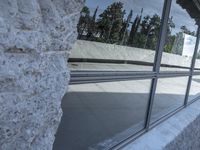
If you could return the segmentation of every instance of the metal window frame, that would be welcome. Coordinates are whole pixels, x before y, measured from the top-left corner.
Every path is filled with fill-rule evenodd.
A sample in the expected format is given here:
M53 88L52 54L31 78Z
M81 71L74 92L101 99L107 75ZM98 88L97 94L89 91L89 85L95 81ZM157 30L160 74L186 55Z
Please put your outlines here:
M186 107L188 104L188 99L191 86L191 84L194 72L195 64L198 52L199 45L200 39L200 26L198 27L197 36L195 48L194 55L193 56L191 65L189 78L187 87L185 99L184 106Z
M146 116L145 130L149 131L150 122L153 106L154 98L155 96L157 83L158 79L158 75L160 71L160 67L162 56L164 45L166 40L166 36L167 30L168 22L171 6L172 0L165 0L163 10L162 16L162 20L161 24L162 24L160 33L159 38L159 42L158 42L156 54L154 62L154 66L153 71L156 72L156 76L152 81L152 83L150 91L149 103L148 106Z
M106 82L126 81L129 80L139 80L148 79L152 80L150 89L149 93L149 97L148 104L146 110L145 125L143 129L137 133L128 137L126 137L120 142L116 145L107 149L117 150L131 142L151 129L165 120L196 101L196 100L200 99L200 96L196 98L189 102L188 101L189 94L191 86L192 78L194 76L200 75L200 72L195 72L195 64L199 46L200 42L200 25L198 25L197 36L195 48L193 56L190 67L181 67L184 69L188 69L188 71L160 71L161 65L162 67L161 61L164 47L166 39L168 22L169 17L171 9L172 1L174 0L164 0L164 2L161 23L161 29L159 35L154 61L153 67L152 71L95 71L71 71L71 78L70 85L77 84L95 83ZM187 85L186 90L185 97L183 105L167 114L162 116L155 121L151 122L152 111L153 107L154 99L156 92L157 85L158 79L165 78L174 78L176 77L188 77ZM72 60L73 62L78 60ZM90 61L95 61L94 59ZM140 63L142 62L137 62Z

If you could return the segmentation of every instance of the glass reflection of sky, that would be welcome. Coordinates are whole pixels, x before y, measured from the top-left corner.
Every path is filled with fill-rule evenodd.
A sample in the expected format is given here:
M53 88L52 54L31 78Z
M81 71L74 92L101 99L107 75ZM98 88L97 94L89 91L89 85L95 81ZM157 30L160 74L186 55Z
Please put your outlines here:
M176 28L175 26L174 32L179 32L181 27L182 26L184 25L185 26L191 31L193 32L194 30L196 33L197 29L197 26L195 24L195 20L190 17L186 10L182 9L182 7L180 5L176 4L176 0L173 0L172 2L172 6L170 14L170 16L173 16L173 23L174 21Z
M143 15L145 16L148 15L154 15L155 13L161 16L164 0L130 0L87 0L86 3L86 7L87 5L90 9L92 14L98 5L99 6L99 10L98 14L102 13L109 5L115 2L121 2L124 4L124 8L126 11L127 16L132 8L133 12L133 17L140 13L142 8L144 9Z
M88 6L90 8L91 14L93 13L97 6L99 6L98 15L102 13L108 6L114 2L120 2L124 3L124 7L126 11L126 15L128 15L131 9L133 10L133 19L134 19L136 15L140 14L142 8L144 9L143 14L143 16L150 15L158 14L161 17L164 0L86 0L86 6ZM184 25L191 31L196 31L197 27L197 26L193 25L195 24L195 21L192 19L190 19L189 14L177 4L176 5L176 0L173 0L172 5L172 7L170 15L173 16L173 22L175 23L176 27L173 31L174 34L178 32L180 32L180 27Z

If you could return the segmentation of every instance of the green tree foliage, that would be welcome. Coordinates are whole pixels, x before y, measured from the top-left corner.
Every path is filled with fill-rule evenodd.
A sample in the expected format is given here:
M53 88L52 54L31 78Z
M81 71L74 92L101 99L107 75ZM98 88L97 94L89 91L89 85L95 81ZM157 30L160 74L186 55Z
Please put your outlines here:
M132 44L133 47L144 48L145 43L146 39L146 35L142 34L139 32L135 34L135 37Z
M97 31L96 17L98 10L99 7L97 5L97 9L96 7L94 14L92 15L94 16L89 18L87 29L88 27L87 32L87 40L91 40L89 41L95 40L95 35Z
M172 53L172 51L176 37L175 35L169 35L167 38L164 49L164 52L171 53Z
M173 45L172 49L172 53L175 54L182 55L182 53L184 45L184 33L182 32L178 32L180 33L176 33Z
M150 16L148 15L143 18L142 17L143 9L141 10L141 14L136 16L136 17L132 23L133 12L131 9L129 13L126 17L126 13L123 7L123 3L119 2L114 2L103 11L99 16L97 20L96 19L98 8L98 6L94 12L93 16L90 16L90 12L88 7L85 6L81 12L81 16L78 25L78 38L86 40L103 42L107 43L111 43L140 47L140 48L155 49L156 47L157 42L157 38L160 28L160 17L157 15Z
M78 39L81 39L83 34L88 28L88 27L90 20L90 11L88 7L87 6L83 7L83 8L81 12L81 14L77 27L78 35Z
M92 15L88 7L86 6L82 9L81 14L80 20L77 26L78 32L78 39L107 43L123 45L127 45L133 47L155 50L158 42L158 38L160 30L161 22L161 18L156 14L152 15L154 16L147 15L143 17L143 9L141 10L141 14L134 14L132 9L127 15L123 7L123 2L115 2L110 5L97 17L98 11L98 5L97 7ZM181 26L181 31L179 32L174 31L175 27L175 23L173 21L173 16L168 21L167 34L164 48L164 52L177 54L180 55L182 54L184 42L184 33L192 36L196 36L196 33L191 31L185 26ZM200 54L198 54L198 58L200 58ZM137 16L134 19L133 16Z
M150 49L155 50L156 48L158 35L160 30L160 26L161 20L159 16L155 14L152 17L148 15L144 17L144 18L140 24L141 17L137 16L132 26L131 32L130 33L128 45L133 46L137 46L135 47ZM139 29L140 26L140 31L138 31Z
M120 33L123 23L123 18L124 14L123 7L123 3L119 2L115 2L109 6L108 7L99 17L100 17L97 23L98 25L98 29L100 33L100 37L106 42L111 43L117 43L119 41Z
M164 52L171 53L172 53L172 52L174 45L176 37L175 35L171 35L172 33L172 31L175 27L175 25L173 21L173 17L171 17L170 19L169 17L167 32L167 36L164 48Z
M168 26L167 30L169 31L167 31L168 35L171 35L172 31L175 27L175 23L173 21L173 17L172 15L170 19L169 17Z
M128 45L133 46L134 46L134 42L136 34L138 30L140 23L141 19L137 14L137 16L134 21L132 25L129 37L128 41Z
M192 32L185 26L181 26L181 29L183 33L188 34L194 36L195 36L195 32L194 31Z
M128 36L128 30L127 30L131 21L133 13L133 11L131 10L126 20L123 21L122 28L120 32L120 44L122 45L126 45L128 38L129 34ZM125 12L124 13L125 15Z
M123 3L119 2L115 2L110 5L97 17L98 7L95 10L92 16L90 16L90 12L89 8L85 6L81 12L81 16L77 27L78 29L78 38L80 39L92 41L97 41L107 43L113 43L123 45L127 45L135 47L155 50L157 45L158 37L160 30L161 21L160 17L156 14L152 16L149 15L142 17L143 9L141 10L141 14L133 18L133 10L131 10L127 16L123 7ZM175 35L171 35L173 28L175 28L175 23L174 25L172 16L169 20L167 39L164 50L166 52L172 52L173 47L176 37ZM189 32L186 27L183 27L184 32Z
M198 52L197 57L197 59L200 59L200 52Z
M156 14L151 17L149 16L144 17L144 19L141 24L142 30L141 28L141 33L145 35L146 36L146 40L145 43L144 48L153 49L155 50L156 48L158 35L159 35L161 20L159 16Z

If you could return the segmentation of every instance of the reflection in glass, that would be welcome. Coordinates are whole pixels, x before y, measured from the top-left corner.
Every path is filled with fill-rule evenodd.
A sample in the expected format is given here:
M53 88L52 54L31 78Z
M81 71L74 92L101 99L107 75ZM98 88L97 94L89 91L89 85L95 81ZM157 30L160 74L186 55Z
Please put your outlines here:
M78 34L78 40L70 57L70 60L76 60L70 63L70 67L74 70L85 70L89 69L104 70L122 70L145 71L151 71L153 64L155 52L158 40L158 36L160 31L162 11L164 0L139 0L117 0L119 1L111 0L87 0L85 6L82 10L78 25L77 24ZM119 68L115 66L118 64Z
M189 96L188 101L190 101L194 100L194 99L199 97L200 95L200 76L193 76L191 84Z
M172 70L180 71L185 70L183 67L190 67L191 63L191 60L194 52L196 41L196 35L197 27L195 19L191 18L187 11L188 10L183 9L177 2L176 0L173 0L172 3L169 21L168 20L167 38L165 43L164 52L162 58L162 64L161 71ZM185 6L185 3L181 4Z
M144 128L144 122L149 95L151 80L138 80L136 81L124 81L112 82L98 83L75 85L70 85L69 89L69 93L66 94L62 102L63 114L62 120L58 132L54 146L54 148L60 150L64 149L71 150L86 150L90 147L94 147L100 150L119 141L128 136L131 135Z
M196 58L195 67L195 71L199 71L200 69L200 44L199 42L198 50Z
M175 78L164 78L158 79L157 87L155 96L154 101L152 113L151 123L152 122L167 114L179 107L183 106L184 102L187 85L188 81L188 77L177 77Z

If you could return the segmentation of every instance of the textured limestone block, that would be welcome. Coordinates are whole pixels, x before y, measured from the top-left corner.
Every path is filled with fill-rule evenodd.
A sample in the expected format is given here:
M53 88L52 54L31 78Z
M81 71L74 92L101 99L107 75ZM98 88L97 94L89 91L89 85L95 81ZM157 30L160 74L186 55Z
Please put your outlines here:
M67 67L67 60L70 50L76 39L76 25L79 18L79 14L85 0L4 0L0 0L0 150L51 150L54 140L54 136L58 127L62 115L61 104L61 100L66 91L69 80L69 71Z

